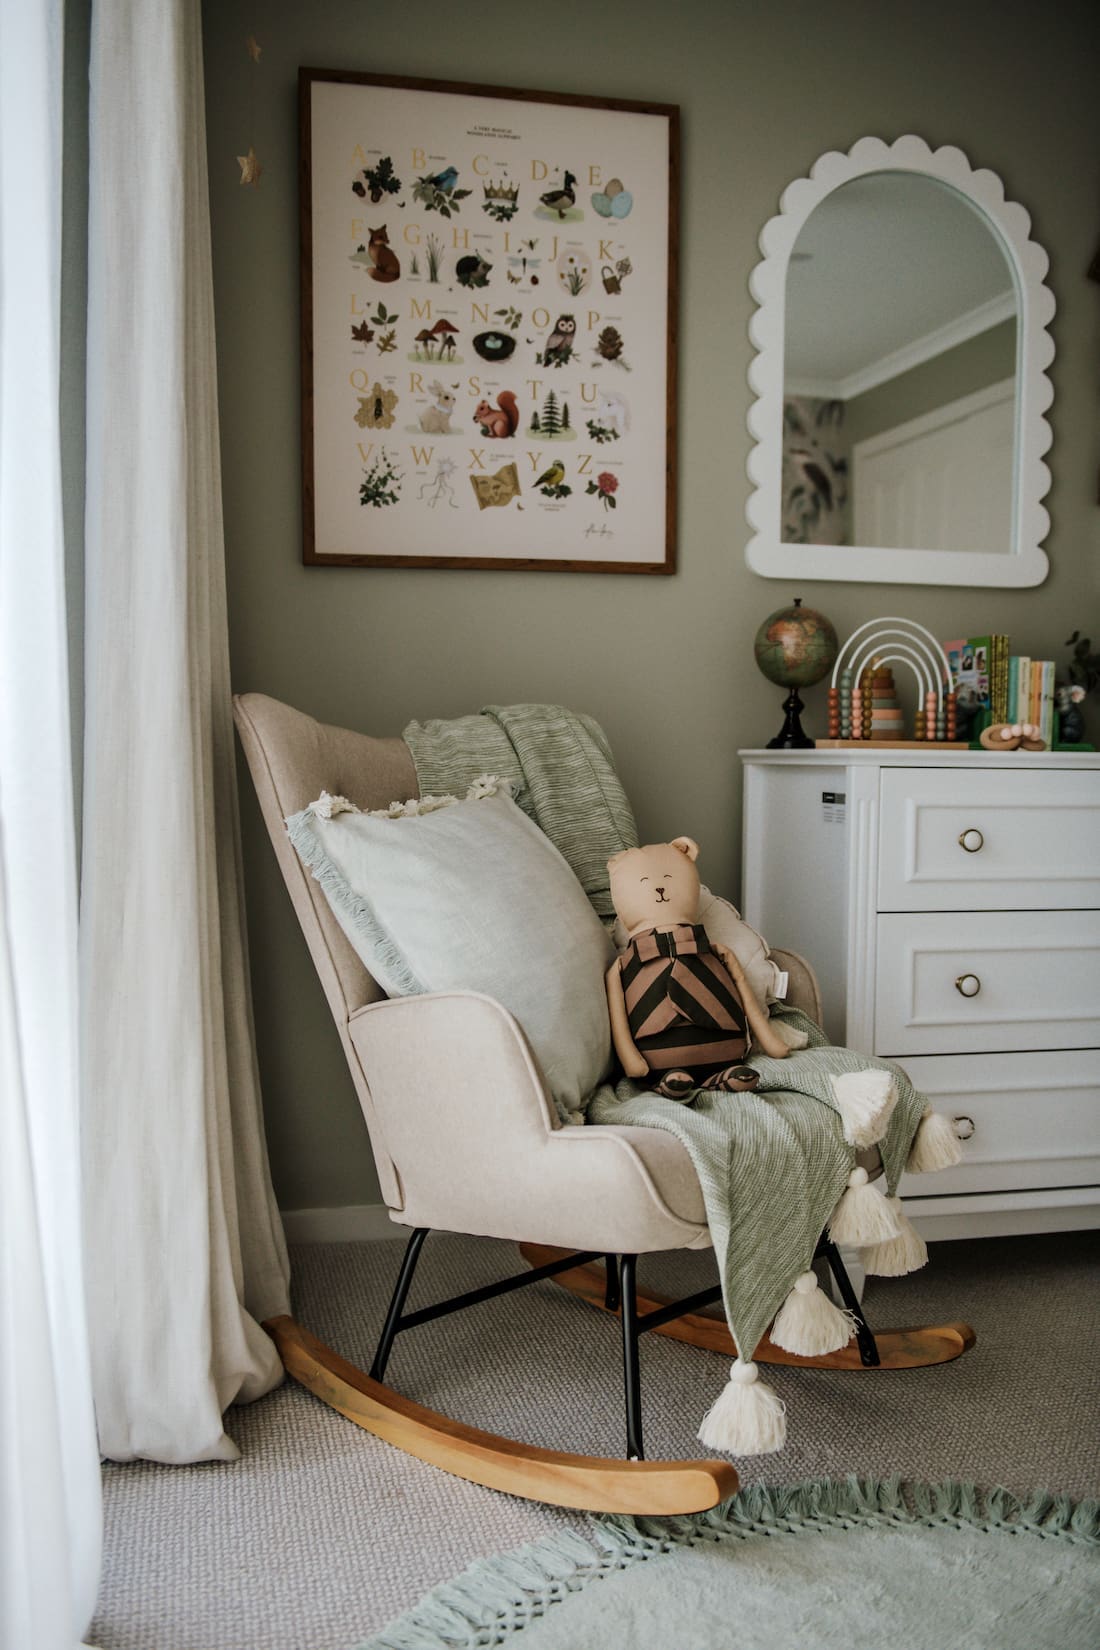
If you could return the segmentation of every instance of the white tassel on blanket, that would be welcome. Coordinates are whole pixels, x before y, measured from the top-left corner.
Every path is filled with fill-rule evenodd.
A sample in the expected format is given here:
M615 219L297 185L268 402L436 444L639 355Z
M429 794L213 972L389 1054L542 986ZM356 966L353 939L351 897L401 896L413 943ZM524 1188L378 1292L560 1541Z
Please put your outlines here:
M783 1448L786 1434L785 1405L772 1388L759 1380L757 1365L740 1357L732 1364L729 1380L705 1417L698 1432L699 1439L708 1448L735 1455L751 1455L777 1452Z
M865 1272L870 1276L895 1277L906 1275L923 1267L928 1261L927 1245L903 1211L900 1198L893 1197L886 1200L894 1213L899 1229L897 1236L864 1249L861 1258Z
M961 1162L963 1155L953 1123L947 1116L928 1107L923 1115L913 1140L906 1166L908 1172L914 1173L933 1172L954 1166Z
M886 1199L876 1186L870 1183L867 1171L858 1166L850 1174L847 1188L840 1200L829 1224L829 1236L835 1244L863 1247L880 1243L898 1236L898 1224L894 1213Z
M837 1109L841 1117L845 1141L857 1147L868 1147L882 1139L898 1099L898 1092L892 1073L881 1069L847 1072L830 1078Z
M847 1344L854 1332L854 1314L841 1309L821 1290L815 1273L811 1269L798 1277L775 1319L770 1334L773 1344L790 1352L804 1356L819 1356L839 1350Z

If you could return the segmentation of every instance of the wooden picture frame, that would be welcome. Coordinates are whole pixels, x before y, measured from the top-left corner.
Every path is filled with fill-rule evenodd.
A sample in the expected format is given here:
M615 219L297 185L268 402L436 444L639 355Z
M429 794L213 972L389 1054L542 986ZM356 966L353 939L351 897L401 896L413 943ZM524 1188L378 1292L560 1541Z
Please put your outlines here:
M307 565L457 568L672 574L676 566L676 339L679 110L672 106L302 67L299 71L303 541Z

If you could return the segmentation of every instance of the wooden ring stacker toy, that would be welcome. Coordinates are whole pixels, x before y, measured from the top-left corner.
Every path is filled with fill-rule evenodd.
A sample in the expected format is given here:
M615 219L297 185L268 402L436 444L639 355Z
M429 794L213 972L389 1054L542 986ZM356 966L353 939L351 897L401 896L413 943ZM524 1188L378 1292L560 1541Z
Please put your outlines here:
M1020 748L1029 751L1042 751L1047 748L1045 740L1041 737L1039 727L1030 723L998 723L985 728L979 736L981 746L987 750L1008 751Z

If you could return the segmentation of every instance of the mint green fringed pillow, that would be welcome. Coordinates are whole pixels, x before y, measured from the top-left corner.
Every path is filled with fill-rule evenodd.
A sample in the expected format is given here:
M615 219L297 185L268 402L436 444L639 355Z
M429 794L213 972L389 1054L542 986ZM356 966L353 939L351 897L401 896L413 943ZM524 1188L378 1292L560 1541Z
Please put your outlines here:
M467 988L493 997L510 1010L526 1034L563 1121L579 1111L610 1069L611 1049L604 974L614 955L613 945L570 867L552 843L515 804L505 781L476 781L467 799L433 798L392 806L388 813L365 813L328 793L285 822L294 848L321 886L340 925L369 972L391 997Z

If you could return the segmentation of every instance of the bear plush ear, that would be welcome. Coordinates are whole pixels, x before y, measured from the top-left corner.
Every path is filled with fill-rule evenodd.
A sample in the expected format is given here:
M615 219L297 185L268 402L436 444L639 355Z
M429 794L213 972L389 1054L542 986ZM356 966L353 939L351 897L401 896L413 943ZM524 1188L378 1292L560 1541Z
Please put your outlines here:
M682 852L693 864L698 857L699 849L698 844L688 836L680 836L672 840L670 845Z

